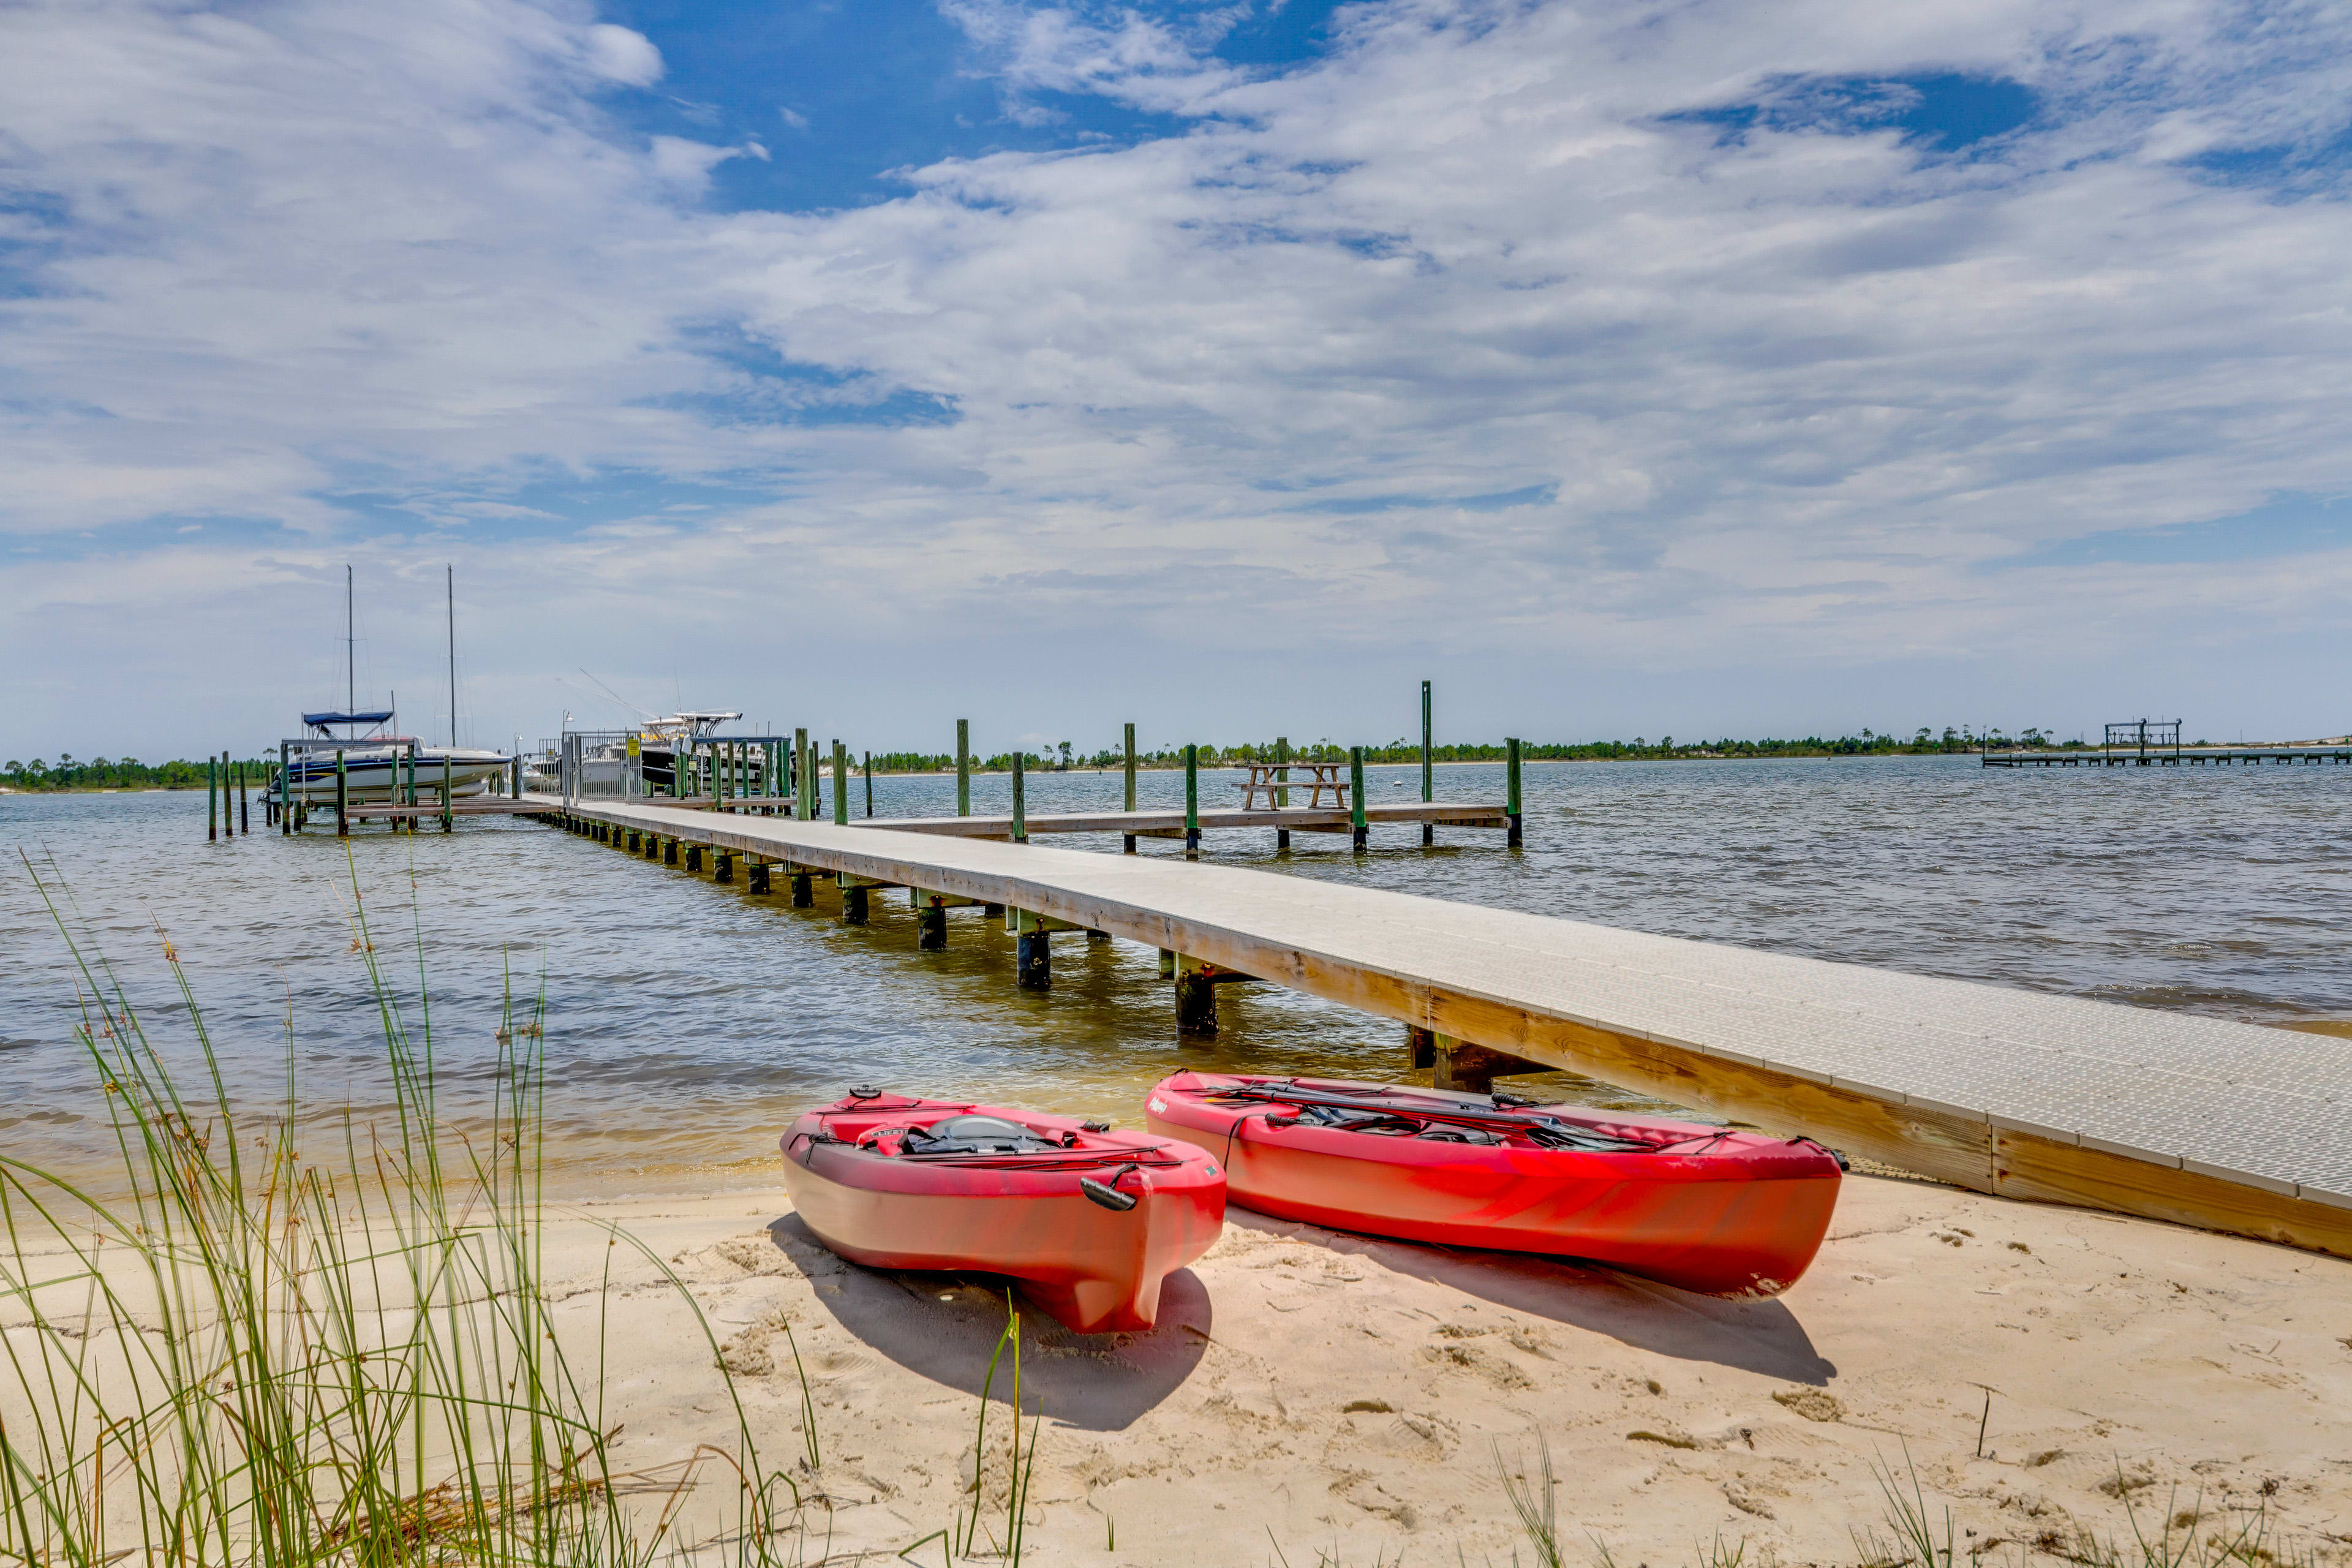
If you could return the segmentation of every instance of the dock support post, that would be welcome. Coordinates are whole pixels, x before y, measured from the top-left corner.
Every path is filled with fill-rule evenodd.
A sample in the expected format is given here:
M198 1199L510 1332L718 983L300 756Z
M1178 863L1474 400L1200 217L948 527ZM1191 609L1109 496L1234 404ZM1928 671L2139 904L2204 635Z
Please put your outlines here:
M218 841L217 778L217 759L208 754L207 763L207 842Z
M681 840L674 837L668 837L664 839L662 851L663 862L666 866L675 867L680 865Z
M246 769L241 762L235 764L236 776L239 830L240 835L249 835L250 829L249 812L249 802L247 786Z
M281 742L280 766L278 773L278 812L282 836L292 836L292 795L289 773L290 749L286 742Z
M1017 932L1017 984L1022 989L1044 991L1051 988L1050 933L1045 923L1034 912L1024 910L1007 909L1006 921Z
M1016 744L1013 754L1011 839L1015 843L1025 843L1027 838L1025 824L1025 775L1024 754L1022 747Z
M441 825L445 833L453 831L453 817L452 760L445 752L440 787Z
M1198 805L1198 745L1188 743L1185 748L1185 821L1184 833L1185 855L1188 859L1196 859L1199 854L1200 837Z
M1215 1004L1216 989L1202 961L1181 953L1176 955L1174 994L1179 1035L1213 1037L1218 1031Z
M873 768L871 752L864 752L865 816L868 820L874 816Z
M702 847L698 842L687 841L684 846L684 869L692 872L699 872L702 868Z
M834 820L836 826L846 826L848 822L848 797L846 788L846 752L843 742L836 738L833 742Z
M769 862L763 858L756 856L747 857L748 893L754 895L765 895L771 892Z
M1360 746L1350 747L1350 820L1353 850L1362 852L1368 848L1368 824L1364 796L1363 749Z
M917 908L918 949L923 951L941 951L947 947L947 910L935 894L926 898L919 898Z
M1162 948L1158 951L1160 977L1164 980L1172 980L1176 972L1176 953L1171 950Z
M337 832L339 837L349 837L348 800L348 779L345 752L339 748L336 752L336 797Z
M1545 1065L1441 1034L1433 1035L1433 1088L1483 1094L1490 1094L1495 1076L1546 1070Z
M1425 679L1422 684L1422 742L1421 746L1422 801L1425 804L1433 803L1432 683ZM1434 823L1425 819L1422 826L1422 837L1424 847L1434 845Z
M1289 806L1288 768L1282 765L1275 776L1276 782L1271 795L1277 809L1286 809ZM1273 760L1278 764L1286 763L1292 754L1286 736L1278 736L1275 742ZM1291 847L1289 828L1277 828L1276 850L1286 850Z
M1134 723L1127 722L1124 727L1124 810L1131 814L1137 810L1137 763ZM1137 836L1133 834L1124 835L1123 852L1129 854L1137 853Z
M1429 1069L1435 1064L1435 1037L1433 1031L1415 1026L1408 1025L1406 1030L1410 1064L1414 1069Z
M869 889L861 884L840 886L841 902L841 922L849 925L866 925L869 916Z
M808 805L809 795L808 741L805 728L795 728L793 742L794 768L794 802L793 817L797 820L808 820L811 815Z
M794 866L790 870L790 906L796 909L812 908L814 903L812 873L805 867Z
M957 816L965 817L971 816L971 779L968 720L959 718L957 725L956 758L957 778Z
M1507 847L1519 849L1523 843L1523 825L1521 784L1522 763L1522 742L1516 738L1507 739Z
M733 853L726 847L714 847L712 853L714 864L714 881L720 883L731 883L733 879Z

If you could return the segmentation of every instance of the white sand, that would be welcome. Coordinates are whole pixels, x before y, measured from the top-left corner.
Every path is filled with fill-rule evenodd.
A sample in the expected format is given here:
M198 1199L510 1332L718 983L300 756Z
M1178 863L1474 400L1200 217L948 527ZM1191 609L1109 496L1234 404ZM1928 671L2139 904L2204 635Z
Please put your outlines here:
M2326 1562L2352 1562L2352 1263L2138 1220L1998 1200L1923 1183L1850 1177L1830 1242L1800 1287L1773 1303L1726 1303L1570 1266L1365 1240L1234 1212L1220 1246L1168 1286L1156 1331L1084 1341L1026 1313L1024 1393L1048 1416L1037 1443L1028 1562L1095 1564L1361 1562L1531 1562L1499 1480L1498 1459L1533 1477L1537 1431L1549 1442L1567 1558L1666 1568L1744 1541L1750 1563L1855 1563L1854 1530L1885 1526L1877 1466L1916 1475L1938 1524L1948 1506L1960 1551L2005 1563L2064 1546L2078 1526L2130 1543L2126 1495L2147 1530L2200 1505L2210 1525L2259 1503L2275 1534ZM948 1524L969 1480L978 1393L1003 1306L974 1283L860 1270L835 1260L790 1215L781 1192L617 1203L578 1211L627 1227L675 1264L730 1346L757 1438L777 1464L800 1454L799 1388L779 1321L791 1323L814 1390L831 1549L895 1552ZM729 1436L733 1418L691 1321L642 1259L621 1261L609 1300L597 1288L607 1247L575 1220L550 1239L581 1325L607 1310L622 1461L650 1467ZM992 1410L989 1507L1003 1531L1003 1410Z

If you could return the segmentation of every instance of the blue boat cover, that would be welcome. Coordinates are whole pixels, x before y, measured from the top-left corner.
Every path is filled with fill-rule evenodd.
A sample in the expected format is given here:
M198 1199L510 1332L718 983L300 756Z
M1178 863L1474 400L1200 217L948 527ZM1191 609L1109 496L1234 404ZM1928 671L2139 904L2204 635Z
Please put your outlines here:
M342 724L379 723L390 721L394 716L391 710L350 713L339 712L306 712L300 716L304 725L318 726Z

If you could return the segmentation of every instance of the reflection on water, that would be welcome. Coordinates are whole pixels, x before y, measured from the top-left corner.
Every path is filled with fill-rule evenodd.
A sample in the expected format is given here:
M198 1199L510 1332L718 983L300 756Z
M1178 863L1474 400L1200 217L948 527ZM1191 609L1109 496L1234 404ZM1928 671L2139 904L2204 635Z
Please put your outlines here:
M188 1036L156 927L169 932L241 1092L278 1090L289 1039L306 1100L379 1104L376 1005L352 945L353 872L388 973L429 1001L437 1060L460 1099L485 1076L504 988L547 996L556 1181L613 1192L770 1178L776 1134L797 1109L864 1078L908 1092L996 1100L1136 1121L1141 1088L1180 1067L1396 1078L1405 1070L1399 1026L1276 988L1223 987L1216 1043L1179 1046L1152 950L1058 937L1050 994L1014 988L1013 942L975 910L952 914L948 951L919 953L906 905L877 893L870 925L842 927L829 890L807 911L523 822L464 821L457 833L204 841L201 795L0 796L0 830L58 876L163 1042ZM1278 856L1267 831L1211 836L1211 859L1707 940L2279 1024L2352 1014L2352 768L1987 772L1957 758L1833 762L1532 765L1527 772L1528 848L1513 856L1492 831L1457 830L1424 851L1412 826L1374 830L1372 854L1353 858L1343 837L1302 837ZM72 1041L79 980L22 866L0 880L0 1137L13 1156L58 1160L93 1148L89 1065ZM1034 813L1115 805L1117 774L1045 774L1029 781ZM884 816L951 813L953 780L881 778L875 791ZM1498 797L1500 768L1441 769L1441 795ZM1407 798L1418 785L1413 769L1371 769L1371 798ZM975 811L1007 810L1008 780L975 780ZM1145 805L1178 804L1181 775L1144 776ZM1545 1089L1622 1104L1610 1089L1547 1074ZM1230 775L1210 774L1204 798L1234 796ZM1053 842L1117 852L1114 837Z

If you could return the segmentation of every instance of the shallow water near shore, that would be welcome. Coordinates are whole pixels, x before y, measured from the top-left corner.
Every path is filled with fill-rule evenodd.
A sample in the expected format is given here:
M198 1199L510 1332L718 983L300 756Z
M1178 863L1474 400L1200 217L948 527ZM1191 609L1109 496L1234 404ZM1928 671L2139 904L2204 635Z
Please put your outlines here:
M1180 1046L1152 949L1056 937L1051 993L1016 990L1012 940L975 910L953 914L946 952L920 953L904 899L877 892L868 926L843 927L828 890L806 911L523 821L462 821L455 834L265 835L206 843L201 794L0 797L0 833L63 891L142 1010L151 1037L184 1062L192 1038L161 939L172 940L238 1095L282 1096L289 1052L306 1106L383 1105L378 1006L352 943L355 882L381 961L415 1027L428 1000L437 1068L460 1101L488 1076L502 994L546 994L551 1185L607 1194L767 1180L789 1116L855 1081L1136 1120L1142 1088L1182 1066L1396 1079L1406 1065L1400 1026L1276 988L1228 987L1214 1044ZM2311 1025L2352 1015L2352 768L1986 771L1959 757L1529 765L1526 848L1513 854L1496 831L1374 829L1370 854L1350 855L1344 837L1300 835L1280 854L1269 830L1210 835L1206 859L1710 941L2264 1023ZM0 1144L11 1157L78 1168L106 1153L90 1062L75 1040L80 979L24 864L0 879ZM1033 776L1033 813L1116 805L1116 773ZM953 779L880 777L874 785L879 816L951 814ZM1499 766L1440 768L1440 798L1500 798ZM1372 801L1416 795L1418 770L1372 768ZM1550 1091L1604 1103L1643 1104L1562 1075L1546 1076ZM1154 772L1140 783L1146 805L1179 803L1181 775ZM975 811L1008 810L1009 779L975 779ZM1204 803L1235 797L1231 773L1203 774ZM1117 839L1072 836L1045 842L1116 853Z

